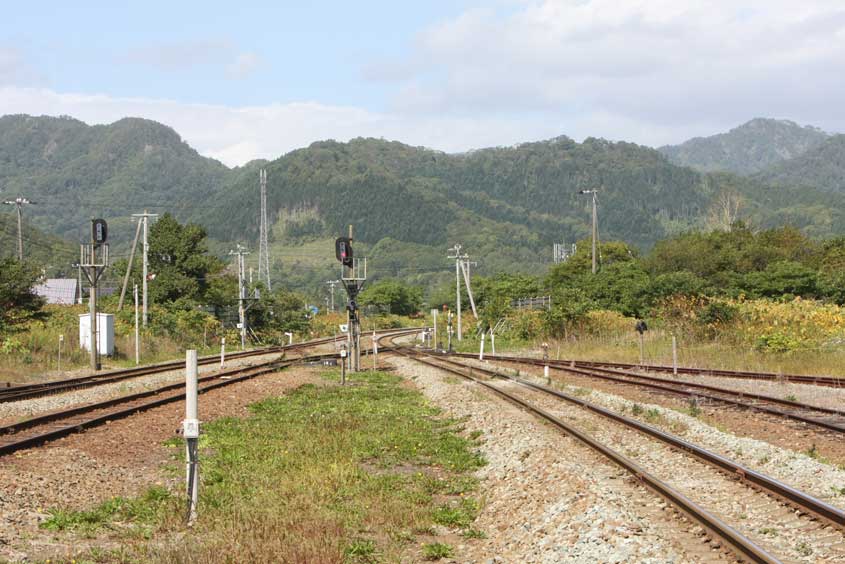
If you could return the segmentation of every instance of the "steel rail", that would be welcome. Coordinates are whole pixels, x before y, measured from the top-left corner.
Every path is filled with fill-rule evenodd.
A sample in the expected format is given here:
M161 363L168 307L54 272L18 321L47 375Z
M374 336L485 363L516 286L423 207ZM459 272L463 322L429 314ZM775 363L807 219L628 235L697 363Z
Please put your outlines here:
M779 381L831 387L845 387L845 377L821 375L782 374L769 372L737 371L722 369L687 367L676 367L679 374L712 376L745 379L753 379L771 381ZM627 369L640 369L657 372L671 372L675 370L673 366L663 365L640 364L613 362L568 360L564 362L574 362L576 366L590 367L599 366Z
M184 399L184 395L178 391L185 387L184 381L149 390L42 415L0 428L0 456L19 450L36 446L81 430L103 424L108 421L122 418L168 403ZM276 359L259 364L220 371L198 378L199 383L209 383L199 388L199 393L277 371L298 363L338 358L339 353L325 353L288 359ZM14 435L26 430L73 418L86 413L101 411L122 404L130 404L125 409L112 410L81 421L75 421L41 432L14 439ZM417 331L417 329L389 330L385 337L396 336ZM138 404L134 402L162 394L169 394Z
M397 347L396 352L411 359L441 370L447 371L474 382L492 391L498 395L549 422L567 434L577 439L608 458L632 474L644 484L713 534L728 543L742 557L758 563L778 563L779 559L711 513L625 456L602 444L587 434L563 421L549 412L542 409L481 379L466 374L463 370L473 371L479 369L462 365L460 369L421 358L417 351L410 351L405 348Z
M485 357L491 361L511 362L543 366L547 364L552 369L590 378L595 378L628 385L644 387L677 395L702 398L797 421L840 433L845 432L845 411L811 405L774 397L695 383L672 381L666 379L602 368L575 368L560 361L546 361L530 358L497 355ZM761 404L751 403L747 399L785 406L806 412L839 417L843 422L831 422L811 416ZM457 353L456 357L475 358L471 354Z
M481 367L469 366L438 356L438 360L464 368L470 368L493 377L508 379L522 385L548 394L623 424L640 432L666 443L675 448L689 453L740 480L764 490L801 510L806 511L840 529L845 529L845 511L840 509L775 479L747 467L741 464L635 419L620 414L577 397L566 394L556 389L521 378Z
M160 373L184 367L184 361L174 360L137 367L113 370L79 377L38 383L20 385L0 390L0 403L29 399L46 395L105 384L145 375ZM234 352L227 356L228 359L238 359L267 354L282 353L332 342L335 338L331 337L285 346L276 346L246 351ZM219 362L220 355L210 355L198 359L198 364L203 365Z

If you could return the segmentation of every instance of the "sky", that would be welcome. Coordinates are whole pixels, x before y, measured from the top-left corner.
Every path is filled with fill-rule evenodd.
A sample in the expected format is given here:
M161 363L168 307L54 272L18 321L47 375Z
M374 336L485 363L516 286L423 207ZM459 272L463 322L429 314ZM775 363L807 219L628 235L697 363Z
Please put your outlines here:
M110 123L126 116L144 117L170 125L198 152L236 167L258 157L271 159L319 140L377 137L453 152L566 136L579 141L590 136L657 146L725 131L757 116L788 119L834 132L845 132L845 1L836 0L482 0L259 2L175 1L148 0L142 3L45 1L3 3L0 30L0 114L69 115L91 124Z

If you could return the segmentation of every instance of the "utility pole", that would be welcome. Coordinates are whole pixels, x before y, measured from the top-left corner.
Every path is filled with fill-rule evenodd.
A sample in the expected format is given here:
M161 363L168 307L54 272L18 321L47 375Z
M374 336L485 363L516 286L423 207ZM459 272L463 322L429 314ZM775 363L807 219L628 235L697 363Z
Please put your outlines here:
M229 255L237 256L238 266L238 292L239 314L239 325L241 340L241 350L245 349L247 330L247 323L246 312L248 308L246 304L248 300L247 295L247 289L245 285L245 256L250 254L243 245L238 244L235 251L230 251Z
M142 226L142 222L138 221L135 234L132 245L125 275L124 276L123 284L119 300L118 311L122 311L122 308L130 274L133 266L136 249Z
M471 262L468 260L463 260L462 263L462 267L464 278L466 285L468 295L473 315L477 321L478 317L477 312L471 288L470 265L477 266L477 262Z
M462 245L456 244L448 250L455 255L446 257L450 259L455 259L456 273L456 299L457 321L457 340L462 341L462 329L461 306L461 293L460 289L461 285L461 262L469 257L461 252Z
M138 287L135 283L133 292L134 300L134 325L135 347L135 364L139 366L140 360L140 347L139 324L139 313L138 308L139 304L138 297Z
M597 202L597 196L598 192L597 188L592 190L582 190L578 193L592 196L592 274L596 274L597 270L597 247L598 235Z
M325 282L330 285L331 298L330 305L330 311L333 312L335 311L335 302L334 298L335 286L340 283L340 280L334 280Z
M260 203L261 207L259 245L258 275L258 279L265 282L267 290L271 290L269 263L268 224L267 220L266 183L267 176L266 169L259 170L260 182Z
M148 235L148 226L149 218L157 218L159 214L149 214L146 209L143 214L132 214L132 217L136 217L143 221L142 239L143 253L142 280L142 323L145 328L148 323Z
M18 257L19 261L23 261L23 246L22 223L22 206L27 204L31 205L36 203L20 196L12 200L8 200L4 201L4 204L16 206L18 234Z

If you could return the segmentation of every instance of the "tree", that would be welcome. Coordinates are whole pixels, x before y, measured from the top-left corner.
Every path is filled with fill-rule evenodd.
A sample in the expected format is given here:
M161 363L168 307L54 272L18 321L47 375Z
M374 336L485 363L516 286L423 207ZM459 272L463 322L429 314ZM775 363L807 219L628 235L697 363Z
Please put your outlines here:
M150 229L149 241L150 245L148 271L152 279L148 285L152 302L179 308L188 308L197 305L205 305L208 291L214 277L223 270L223 263L217 258L208 254L205 228L191 223L181 225L170 213L165 213ZM133 282L141 285L140 256L133 268ZM125 270L126 262L116 264L116 271Z
M366 288L360 295L360 303L364 305L375 305L387 308L391 314L408 315L418 312L422 304L422 288L410 286L394 279L387 279L378 282Z
M29 319L40 317L42 313L41 309L44 303L44 299L33 293L32 289L38 278L38 269L26 262L22 263L13 258L0 259L0 333L10 331L17 325Z
M267 291L259 284L261 299L255 302L248 312L249 325L253 329L272 339L274 337L283 337L283 332L301 332L307 328L309 323L303 297L299 294L282 289L277 289L271 292Z

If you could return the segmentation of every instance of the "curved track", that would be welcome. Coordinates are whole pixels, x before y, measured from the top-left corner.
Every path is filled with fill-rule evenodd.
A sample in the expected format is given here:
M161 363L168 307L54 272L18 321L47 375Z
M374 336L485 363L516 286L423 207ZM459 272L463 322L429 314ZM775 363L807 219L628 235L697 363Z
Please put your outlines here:
M845 387L845 377L818 375L783 374L766 372L738 371L719 369L687 367L677 367L678 374L758 380L796 383L840 388ZM674 369L672 366L662 365L634 364L628 363L572 360L560 360L560 362L580 368L595 368L599 367L669 373L673 373Z
M578 398L530 381L482 368L468 366L439 356L423 358L419 351L403 348L395 351L409 358L468 379L488 389L545 420L599 452L634 475L646 485L731 546L741 558L756 562L780 562L766 547L766 539L757 542L740 533L715 515L635 462L540 407L491 380L481 378L505 379L524 389L579 406L612 422L623 426L664 444L679 452L687 453L695 459L743 483L750 492L761 491L796 509L813 520L818 520L841 529L845 526L845 512L783 483L745 467L735 462L633 419L628 418ZM823 536L830 532L809 522L803 525L813 529L813 536Z
M79 406L38 416L16 423L0 427L0 456L42 444L81 430L125 417L168 403L184 400L184 381L152 389L99 402ZM202 393L286 368L298 362L319 361L338 357L338 353L327 353L287 359L276 359L254 365L215 372L198 378L198 392ZM391 330L384 336L396 336L420 331L416 329ZM333 337L300 344L300 348L331 342ZM175 366L168 366L168 370L184 367L184 361Z
M599 379L685 397L695 400L704 399L715 402L796 421L839 433L845 433L845 411L815 406L785 399L702 384L672 380L625 371L598 367L579 367L577 361L573 367L572 362L551 360L545 361L536 358L498 355L494 356L486 355L486 360L541 366L548 365L552 369L587 378ZM452 355L463 358L476 358L474 354L459 353Z
M62 392L90 387L124 380L144 375L159 373L182 368L184 364L184 360L176 360L123 369L100 372L84 376L38 383L20 385L0 390L0 403L29 399ZM246 351L227 353L226 359L231 360L276 353L284 353L322 344L333 342L336 337L329 337L286 346L274 346ZM198 359L198 364L203 365L219 363L220 355L210 355Z

